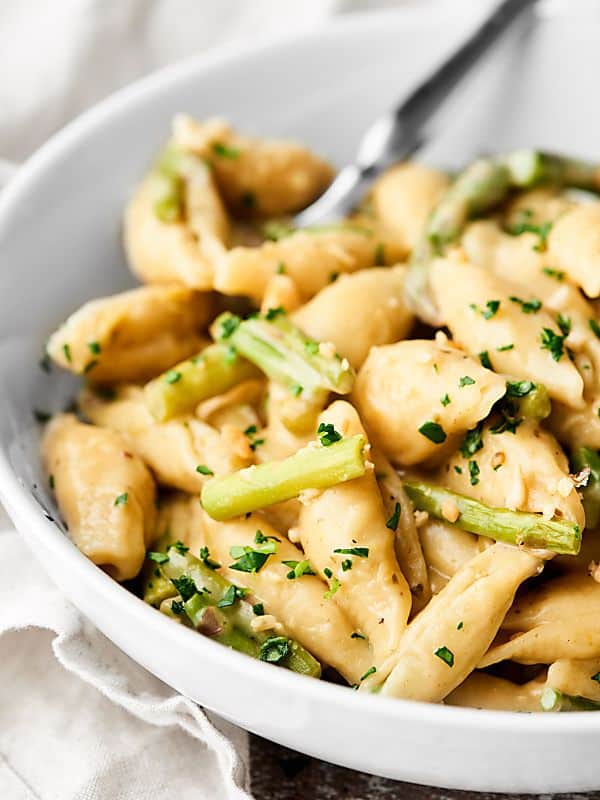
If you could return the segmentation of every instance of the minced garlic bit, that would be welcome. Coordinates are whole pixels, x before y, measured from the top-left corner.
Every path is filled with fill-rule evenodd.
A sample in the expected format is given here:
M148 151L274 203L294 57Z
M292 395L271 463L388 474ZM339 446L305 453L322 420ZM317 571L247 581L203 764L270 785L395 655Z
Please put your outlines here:
M429 518L428 512L419 510L414 510L414 518L416 527L419 528L426 524Z
M576 474L571 476L575 487L579 488L587 486L591 474L591 470L589 466L586 466Z
M448 521L452 523L456 522L456 521L460 515L459 507L453 501L449 500L445 500L441 506L441 512L443 517Z
M321 356L328 358L333 358L336 354L336 349L335 345L331 342L320 342L318 349Z
M569 496L573 490L574 486L573 482L570 477L565 476L558 481L557 486L557 491L560 496L565 498Z
M260 632L269 630L273 630L277 632L281 632L282 626L273 615L265 614L265 615L253 617L250 622L250 626L254 632Z

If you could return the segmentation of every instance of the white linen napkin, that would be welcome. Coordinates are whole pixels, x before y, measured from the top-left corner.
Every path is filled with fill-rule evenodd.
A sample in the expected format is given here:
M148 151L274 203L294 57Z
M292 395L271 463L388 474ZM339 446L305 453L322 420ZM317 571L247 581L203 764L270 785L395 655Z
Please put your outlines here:
M203 711L195 702L183 697L127 657L76 611L46 576L17 532L9 530L0 531L0 797L6 800L194 800L248 800L248 736L243 731Z

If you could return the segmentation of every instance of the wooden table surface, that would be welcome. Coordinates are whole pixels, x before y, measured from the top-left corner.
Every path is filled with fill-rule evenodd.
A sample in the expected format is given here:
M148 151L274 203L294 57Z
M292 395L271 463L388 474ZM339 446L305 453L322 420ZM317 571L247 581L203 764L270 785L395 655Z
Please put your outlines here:
M520 800L524 798L544 800L555 798L562 800L600 800L600 791L554 795L512 795L466 792L432 788L398 782L331 765L298 753L255 736L251 736L250 746L251 786L255 800L503 800Z

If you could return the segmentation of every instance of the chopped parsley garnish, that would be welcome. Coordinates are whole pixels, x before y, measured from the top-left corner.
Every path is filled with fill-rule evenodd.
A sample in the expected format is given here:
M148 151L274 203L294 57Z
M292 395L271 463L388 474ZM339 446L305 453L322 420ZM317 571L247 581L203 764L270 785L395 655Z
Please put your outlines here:
M342 439L342 435L336 430L333 424L329 423L320 423L318 427L317 432L321 445L327 447L336 442Z
M400 518L401 512L401 506L399 502L396 502L395 505L394 510L390 518L387 520L386 525L387 528L393 531L397 530Z
M591 676L591 680L595 681L598 683L600 683L600 672L598 672Z
M220 142L213 142L212 149L215 155L225 158L233 160L237 159L240 155L240 150L236 148L232 147Z
M83 372L84 375L89 373L90 371L96 367L99 362L99 360L97 359L93 359L87 363L84 367Z
M314 575L316 574L312 568L308 560L297 561L293 560L282 561L282 563L291 569L287 574L286 577L291 580L302 577L304 575Z
M462 474L463 471L461 466L455 465L454 467L454 471L458 474Z
M223 608L232 606L240 599L244 598L248 590L244 589L232 584L226 591L221 599L216 604L217 608Z
M300 384L295 384L290 389L291 393L294 397L298 397L302 394L303 390L303 386L299 385Z
M253 424L249 426L244 430L244 434L248 437L252 436L253 434L257 433L257 425Z
M193 595L198 593L199 591L193 579L187 575L183 574L178 578L172 578L171 581L184 602L188 601Z
M460 621L457 625L457 630L462 630L464 626L463 621Z
M244 430L244 434L251 440L249 445L251 450L255 451L257 447L265 443L265 438L252 438L257 432L257 425L250 425Z
M53 474L51 474L48 479L48 483L50 490L54 490L55 486L55 478Z
M70 346L68 343L64 343L66 344L63 344L62 348L65 358L68 363L72 363L72 358Z
M445 395L440 398L440 400L441 404L445 407L450 404L451 400L448 394L446 393Z
M498 311L500 307L500 300L490 300L486 302L486 309L481 309L474 303L470 304L470 308L474 311L482 315L484 319L488 320L492 318Z
M271 663L278 664L288 656L291 650L290 640L285 637L280 636L267 639L261 646L258 659Z
M360 682L362 682L366 679L371 675L375 673L376 673L377 670L375 666L371 666L360 678Z
M236 348L232 345L228 345L225 352L223 357L226 364L234 364L237 359L237 352Z
M460 451L463 457L467 458L477 452L483 447L483 443L481 434L483 423L481 422L472 429L468 431L464 438L460 448Z
M341 564L343 572L344 571L345 572L351 569L352 569L353 563L351 559L344 559Z
M165 382L169 384L175 384L180 380L182 376L180 371L174 370L170 370L166 372L164 378Z
M527 396L535 388L535 384L532 381L525 380L521 381L507 381L506 386L506 397L515 397L519 398Z
M147 553L147 558L152 561L161 564L166 563L169 559L168 554L160 552L155 552L151 551Z
M459 387L462 388L465 386L473 385L477 382L470 376L466 375L460 378L459 383Z
M287 311L281 306L276 307L268 309L265 314L265 318L267 321L271 321L275 319L280 316L285 316Z
M333 550L334 553L339 554L350 555L365 558L369 557L369 547L352 547L350 548L337 548Z
M209 549L206 545L200 548L199 555L201 561L210 569L214 570L220 568L221 564L211 559Z
M565 272L563 271L547 267L545 267L541 270L544 274L557 280L558 281L563 281L565 277Z
M48 412L38 409L33 409L33 415L36 421L40 423L44 423L50 420L52 415Z
M277 266L276 273L280 275L285 274L286 270L286 268L284 262L280 262Z
M119 506L126 505L128 501L128 493L126 492L117 496L114 502L114 506Z
M470 482L472 486L479 484L479 479L480 469L478 463L474 460L470 460L468 463L469 472L470 476Z
M326 577L330 579L332 578L333 574L331 570L327 566L323 571Z
M316 355L319 351L319 342L312 340L307 340L305 343L305 349L308 354L312 355Z
M183 555L189 551L189 547L185 545L179 539L169 545L168 549L174 548L179 554Z
M339 589L341 585L337 577L333 577L329 579L331 580L330 587L328 591L324 593L324 598L328 600L332 598Z
M446 439L446 433L440 424L432 421L426 421L418 430L420 433L432 442L436 444L442 444Z
M231 315L222 320L220 327L220 338L225 339L229 338L235 331L241 323L241 319L237 316Z
M445 646L443 646L434 651L434 655L441 659L443 661L450 667L454 667L454 654Z
M589 326L592 331L595 335L596 337L600 339L600 325L596 319L589 319Z
M565 318L560 312L557 317L557 324L560 329L562 334L566 337L570 334L572 325L570 318L566 317Z
M88 348L92 354L97 355L101 354L101 345L96 341L92 341L87 344Z
M514 406L511 402L500 404L498 409L501 415L500 421L490 427L490 433L497 435L506 432L514 434L522 421L516 414Z
M511 344L504 345L497 348L496 347L497 352L505 352L514 349L514 344L510 343Z
M214 475L214 472L207 466L203 464L200 464L196 466L196 472L201 473L199 474L210 476Z
M332 283L336 282L339 277L339 273L337 272L332 272L329 277L329 282Z
M486 350L478 354L479 359L482 366L487 369L493 369L489 356L489 352Z
M254 539L255 543L259 544L263 544L270 540L277 542L282 542L278 537L270 535L264 535L261 530L257 530Z
M183 615L185 613L185 609L183 603L174 599L171 604L171 609L173 613L179 616Z
M376 246L374 258L374 262L376 266L385 266L385 245L381 242Z
M250 547L232 546L229 551L231 557L235 560L233 564L229 565L229 569L250 573L256 573L263 567L270 555L274 554L277 550L277 546L275 542L269 541L254 549Z
M366 638L364 635L358 632L353 632L350 638L353 639L360 639L365 640Z
M253 613L257 616L262 616L265 614L264 607L263 603L257 603L252 606Z
M510 296L509 298L511 302L519 304L523 313L529 314L536 313L541 309L542 305L541 300L537 299L533 299L529 301L525 301L518 297L514 296Z
M545 250L547 246L547 239L553 225L551 221L544 222L539 225L535 225L527 220L532 215L527 215L523 214L523 220L516 223L506 230L510 235L517 236L527 232L535 234L539 236L539 242L533 248L536 252L541 252Z
M552 329L544 327L540 335L541 348L549 351L553 359L558 362L564 354L564 342L565 336L556 334Z

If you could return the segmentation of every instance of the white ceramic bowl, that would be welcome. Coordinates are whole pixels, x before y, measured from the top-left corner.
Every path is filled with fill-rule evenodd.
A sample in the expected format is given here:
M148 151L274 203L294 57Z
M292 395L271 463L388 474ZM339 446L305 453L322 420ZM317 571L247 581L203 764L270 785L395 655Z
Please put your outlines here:
M78 552L58 526L44 517L53 513L38 459L39 428L33 421L31 408L60 409L75 388L71 379L42 373L36 365L48 332L83 300L120 290L131 284L118 237L123 203L165 135L172 114L183 109L202 117L222 113L247 130L298 136L341 163L350 156L360 131L454 43L469 21L440 7L434 16L419 10L346 18L304 38L273 42L240 52L229 49L166 70L114 96L61 132L26 164L0 197L0 303L0 387L0 496L34 553L67 596L121 649L173 687L247 729L307 753L349 767L399 779L449 787L504 791L586 790L600 787L600 714L531 715L483 712L364 696L341 687L307 679L245 657L174 624L119 586ZM447 164L465 160L478 151L532 143L598 156L597 76L600 72L600 22L596 16L581 18L544 17L531 38L514 37L469 85L469 95L437 125L440 139L432 153Z

